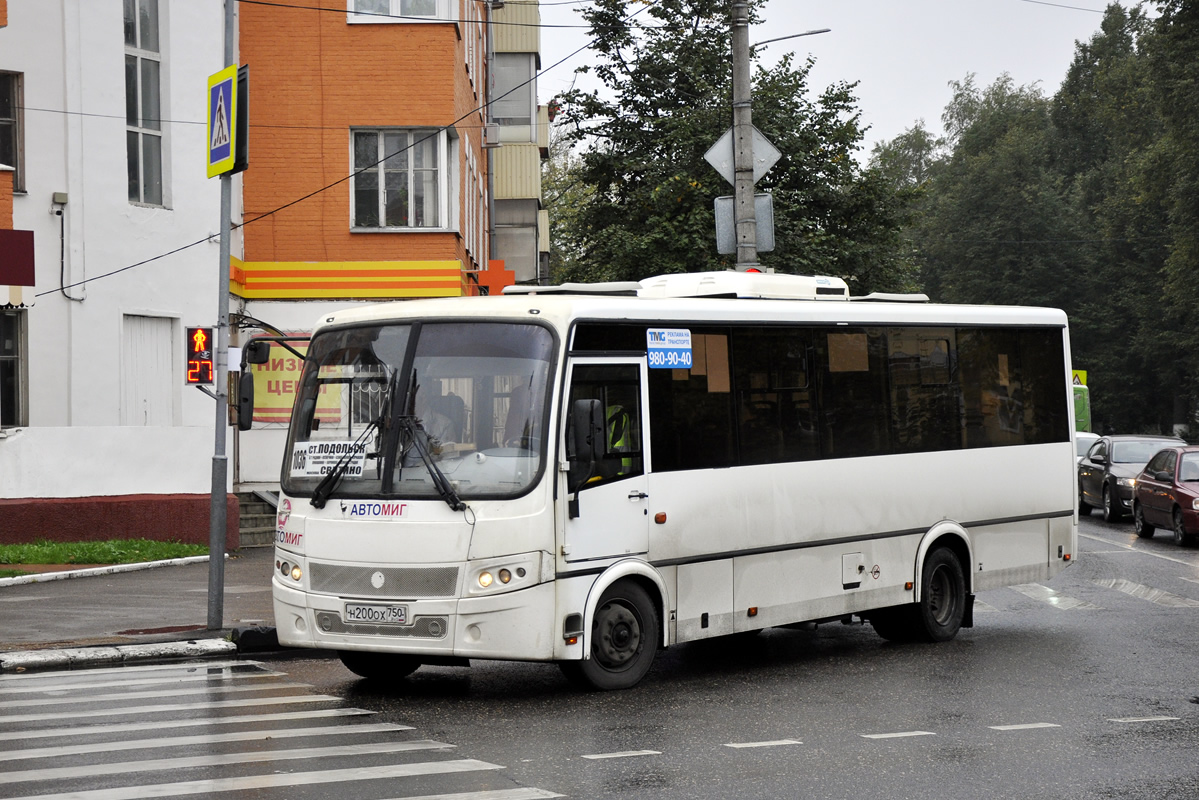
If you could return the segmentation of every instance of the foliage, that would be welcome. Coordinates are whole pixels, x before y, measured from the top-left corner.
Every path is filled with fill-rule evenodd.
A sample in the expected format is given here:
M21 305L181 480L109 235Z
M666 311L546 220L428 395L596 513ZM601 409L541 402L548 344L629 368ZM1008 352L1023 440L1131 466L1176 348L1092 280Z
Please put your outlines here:
M558 280L635 280L655 274L731 268L736 259L715 252L714 198L733 192L702 156L731 125L731 67L728 0L662 0L648 7L625 0L598 0L581 12L593 30L596 64L577 71L594 73L604 88L589 92L573 90L562 95L559 119L565 143L579 148L578 162L569 167L589 192L567 216L551 216L563 255ZM851 85L836 84L810 100L807 82L811 61L799 66L788 56L772 68L754 70L753 122L785 156L755 187L774 194L775 251L761 254L762 264L783 271L845 276L854 291L904 289L912 284L901 231L910 197L876 171L862 170L853 157L863 138ZM750 12L755 21L763 0L752 0Z
M1070 317L1074 366L1088 371L1097 427L1128 432L1171 432L1173 424L1193 420L1199 361L1199 334L1194 311L1199 301L1199 104L1199 10L1188 0L1161 0L1155 20L1141 10L1109 5L1097 34L1076 46L1075 58L1054 97L1046 98L1038 87L1019 87L1007 75L982 89L970 77L951 85L955 93L943 116L946 139L937 142L921 125L874 149L872 163L896 185L924 187L907 232L921 267L920 283L935 301L1032 304L1062 307Z

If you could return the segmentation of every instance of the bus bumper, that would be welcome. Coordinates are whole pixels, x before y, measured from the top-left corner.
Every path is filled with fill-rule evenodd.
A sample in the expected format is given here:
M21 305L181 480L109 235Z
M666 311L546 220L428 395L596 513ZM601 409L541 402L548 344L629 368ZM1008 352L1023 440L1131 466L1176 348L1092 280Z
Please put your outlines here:
M406 627L386 625L348 625L342 621L342 612L346 599L334 596L310 595L282 584L276 580L273 587L274 613L279 643L288 647L404 653L416 656L525 660L551 660L553 655L554 584L544 583L522 590L487 596L460 599L405 601L412 625Z

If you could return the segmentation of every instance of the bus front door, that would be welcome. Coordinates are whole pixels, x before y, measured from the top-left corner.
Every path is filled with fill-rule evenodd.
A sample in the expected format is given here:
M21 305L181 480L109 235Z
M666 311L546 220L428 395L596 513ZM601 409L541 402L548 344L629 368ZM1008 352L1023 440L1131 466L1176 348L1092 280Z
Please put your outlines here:
M597 357L573 360L571 367L567 409L575 409L577 400L598 400L603 413L606 441L592 464L573 462L567 479L571 508L564 527L563 550L565 559L570 562L604 559L618 556L648 553L649 510L645 467L647 460L647 437L644 423L646 403L645 359ZM562 435L571 429L569 418Z

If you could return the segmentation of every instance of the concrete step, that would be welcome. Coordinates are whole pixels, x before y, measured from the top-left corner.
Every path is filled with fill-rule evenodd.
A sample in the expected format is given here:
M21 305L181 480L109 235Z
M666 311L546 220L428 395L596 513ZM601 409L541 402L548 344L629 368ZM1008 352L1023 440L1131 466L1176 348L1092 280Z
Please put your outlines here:
M242 548L251 547L266 547L273 546L275 538L275 530L273 527L263 528L262 527L249 529L243 528L240 531L240 545Z

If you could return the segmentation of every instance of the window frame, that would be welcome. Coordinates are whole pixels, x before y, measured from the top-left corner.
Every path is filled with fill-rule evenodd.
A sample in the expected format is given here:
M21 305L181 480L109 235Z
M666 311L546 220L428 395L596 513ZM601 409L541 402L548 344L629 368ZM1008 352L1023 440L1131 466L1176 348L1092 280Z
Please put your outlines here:
M347 24L420 24L453 22L457 21L451 9L449 0L433 0L436 9L432 15L418 15L412 14L404 15L404 4L414 0L380 0L388 5L388 11L359 11L356 7L359 0L347 0Z
M136 179L130 173L129 185L131 190L136 180L136 197L130 191L128 199L131 204L159 208L166 207L166 180L164 168L166 161L166 138L162 123L164 103L163 92L165 59L162 52L163 32L163 11L159 0L124 0L125 24L126 104L126 140L127 170L131 172L136 166ZM152 141L157 142L157 198L151 193L152 184L148 177L148 160L156 156L147 153L147 145ZM157 119L147 117L147 102L151 100L146 85L149 81L147 67L151 64L155 65L155 96L152 101L156 107ZM143 30L141 10L152 7L154 11L153 50L147 40L148 32ZM132 24L133 44L129 42L130 26L129 11L133 12ZM131 58L134 66L130 75ZM134 97L130 98L131 87Z
M349 148L351 179L349 183L349 224L351 232L358 233L442 233L454 230L453 201L457 194L454 178L457 158L456 139L449 128L441 127L398 127L354 127L350 129ZM385 149L385 134L406 133L410 139L406 151L411 154L414 142L421 141L431 132L436 138L435 149L437 160L433 182L438 194L436 203L437 225L386 225L386 181L377 179L378 225L358 225L358 187L360 176L369 173L379 176L387 156ZM356 158L356 143L358 134L372 134L377 137L376 146L377 160L369 167L359 167ZM413 195L416 171L409 160L406 170L408 174L407 185L410 199ZM407 216L412 219L411 205Z
M13 132L13 159L14 163L5 165L13 168L13 190L14 194L25 192L24 172L24 155L23 92L24 86L23 73L10 71L0 71L0 81L11 82L12 117L0 117L0 125L11 125Z
M12 422L6 424L3 419L9 415L5 412L6 404L3 392L3 384L0 384L0 429L25 427L29 425L28 412L28 329L27 324L28 316L25 309L16 309L2 308L0 312L0 317L11 317L14 321L15 343L14 347L15 353L7 356L0 346L0 362L15 364L14 377L15 389L9 399L16 407L15 413L11 415Z

